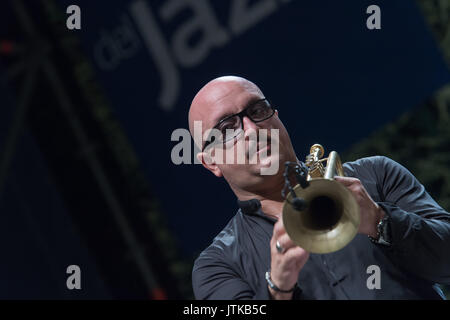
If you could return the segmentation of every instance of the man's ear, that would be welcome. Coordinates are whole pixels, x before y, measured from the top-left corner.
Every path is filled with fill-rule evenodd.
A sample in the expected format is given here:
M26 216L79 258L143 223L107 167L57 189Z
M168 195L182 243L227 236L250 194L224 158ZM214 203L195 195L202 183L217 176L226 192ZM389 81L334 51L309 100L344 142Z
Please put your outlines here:
M217 165L214 160L208 153L204 152L201 152L197 153L197 158L199 162L201 162L204 167L210 171L216 176L218 177L222 177L223 175L220 169Z

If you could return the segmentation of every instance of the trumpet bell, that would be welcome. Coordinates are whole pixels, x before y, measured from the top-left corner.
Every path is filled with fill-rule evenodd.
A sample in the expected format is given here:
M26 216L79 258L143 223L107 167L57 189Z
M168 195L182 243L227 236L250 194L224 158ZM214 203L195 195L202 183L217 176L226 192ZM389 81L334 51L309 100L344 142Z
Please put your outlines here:
M359 207L352 193L343 185L333 179L318 178L314 178L309 181L309 186L304 189L299 185L294 186L294 191L298 198L303 198L308 204L307 208L300 211L295 209L288 201L284 201L282 216L284 226L288 234L294 243L306 250L312 253L330 253L341 249L347 245L357 234L360 221ZM292 201L292 194L288 194L289 200Z

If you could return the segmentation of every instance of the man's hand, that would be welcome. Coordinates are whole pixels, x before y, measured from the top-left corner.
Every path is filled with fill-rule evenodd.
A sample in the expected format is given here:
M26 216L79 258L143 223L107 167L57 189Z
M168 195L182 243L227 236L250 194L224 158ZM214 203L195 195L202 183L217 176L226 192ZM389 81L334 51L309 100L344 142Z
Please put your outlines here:
M355 198L359 206L360 210L360 225L358 231L359 233L371 236L371 237L376 238L377 234L377 225L380 220L384 217L385 213L383 209L375 202L372 199L364 187L359 179L351 177L346 177L336 176L334 179L346 187L351 191Z
M289 290L293 288L298 279L299 273L308 259L309 253L300 247L295 245L289 237L283 225L282 219L281 218L275 223L272 237L270 242L271 252L271 278L273 283L281 290ZM293 293L284 293L278 292L269 287L269 289L273 299L278 300L288 300L292 298ZM276 249L277 240L283 250L280 252Z

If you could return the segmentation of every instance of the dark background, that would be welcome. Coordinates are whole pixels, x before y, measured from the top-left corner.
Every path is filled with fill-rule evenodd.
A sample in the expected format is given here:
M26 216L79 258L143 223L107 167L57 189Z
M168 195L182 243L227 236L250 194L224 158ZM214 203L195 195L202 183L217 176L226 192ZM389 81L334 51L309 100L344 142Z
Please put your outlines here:
M320 142L328 151L337 150L345 161L378 154L388 156L410 169L444 208L450 209L449 69L450 46L448 39L450 9L445 1L296 1L292 0L216 1L212 0L190 1L117 1L13 0L0 3L0 244L3 261L0 265L0 299L180 299L192 297L190 274L193 261L236 212L236 199L225 182L216 178L197 164L173 164L171 157L172 148L179 142L171 140L173 130L187 127L187 111L194 95L208 81L218 76L231 74L245 77L256 83L278 109L300 159L304 158L313 143ZM82 269L82 290L66 290L66 268L74 263ZM81 30L67 30L66 7L76 3L81 9ZM366 8L374 3L381 7L381 30L368 30ZM196 150L191 147L192 162Z

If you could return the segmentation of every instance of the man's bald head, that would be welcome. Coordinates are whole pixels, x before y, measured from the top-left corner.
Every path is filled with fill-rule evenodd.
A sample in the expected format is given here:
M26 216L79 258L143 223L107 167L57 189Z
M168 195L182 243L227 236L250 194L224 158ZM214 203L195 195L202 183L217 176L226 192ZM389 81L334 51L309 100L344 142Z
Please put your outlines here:
M194 96L189 112L189 128L196 144L202 152L197 153L197 158L203 165L207 169L218 177L224 177L239 199L242 194L270 191L271 186L279 185L284 183L283 172L279 170L280 164L289 161L296 161L296 157L287 131L280 119L276 110L266 119L255 122L247 115L240 116L240 123L243 133L227 143L219 144L204 150L204 134L215 126L223 119L231 115L240 114L243 110L255 105L259 101L266 101L266 106L271 108L261 90L253 83L245 78L234 76L222 76L209 82ZM267 175L260 174L267 168L275 168L273 174ZM196 121L201 121L201 133L197 132L197 122L194 131L194 125ZM236 160L242 155L246 163L240 163ZM229 162L228 155L234 155ZM267 140L267 144L263 144L263 140ZM268 151L266 155L264 157L264 150ZM250 146L256 147L250 151Z
M236 76L223 76L214 79L207 83L195 96L191 104L189 112L189 130L193 136L194 121L202 121L204 131L213 127L220 119L224 113L229 113L227 109L236 109L232 107L239 107L239 103L245 102L245 95L249 93L263 97L261 90L252 82L244 78Z

